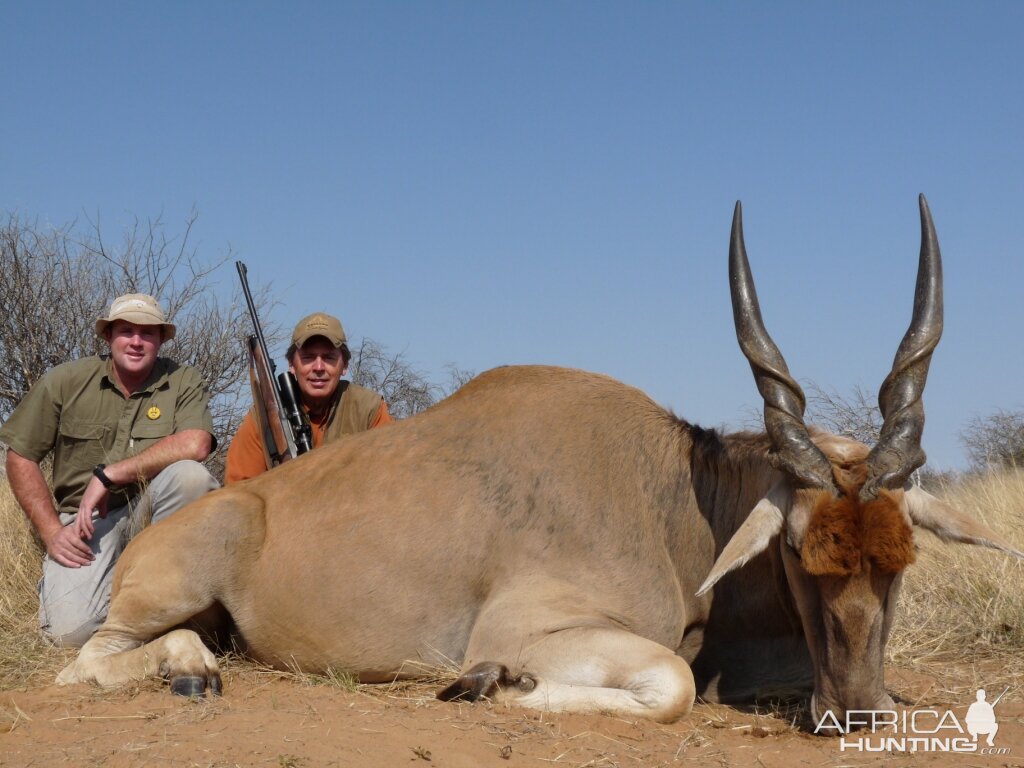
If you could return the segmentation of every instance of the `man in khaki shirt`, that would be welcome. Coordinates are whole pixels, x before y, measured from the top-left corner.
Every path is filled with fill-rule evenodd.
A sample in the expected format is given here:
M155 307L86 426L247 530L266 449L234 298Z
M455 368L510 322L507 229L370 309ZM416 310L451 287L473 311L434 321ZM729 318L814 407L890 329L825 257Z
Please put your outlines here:
M150 517L156 522L219 485L201 463L216 446L204 383L196 370L157 356L161 345L175 336L175 326L167 322L156 300L145 294L129 294L115 299L107 316L96 320L96 333L109 343L111 354L80 359L54 367L33 386L0 431L0 440L8 445L6 470L14 495L46 547L40 591L40 621L43 634L60 645L79 647L102 625L109 607L113 567L135 529ZM53 451L53 495L48 487L39 463Z

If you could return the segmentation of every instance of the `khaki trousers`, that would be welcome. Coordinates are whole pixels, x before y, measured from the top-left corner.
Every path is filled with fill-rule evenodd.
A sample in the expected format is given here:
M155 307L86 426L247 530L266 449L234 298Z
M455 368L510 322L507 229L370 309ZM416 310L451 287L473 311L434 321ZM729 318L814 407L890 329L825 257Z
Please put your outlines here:
M89 544L95 559L88 565L78 568L69 568L61 565L47 555L43 564L43 576L39 583L40 609L39 614L42 633L53 643L68 647L81 647L103 623L109 610L114 566L135 531L136 521L150 517L153 523L158 522L209 491L218 488L219 484L202 465L194 461L184 460L170 465L153 478L144 492L124 506L109 510L105 518L96 519L94 535ZM74 514L60 514L61 521L65 526L74 520Z

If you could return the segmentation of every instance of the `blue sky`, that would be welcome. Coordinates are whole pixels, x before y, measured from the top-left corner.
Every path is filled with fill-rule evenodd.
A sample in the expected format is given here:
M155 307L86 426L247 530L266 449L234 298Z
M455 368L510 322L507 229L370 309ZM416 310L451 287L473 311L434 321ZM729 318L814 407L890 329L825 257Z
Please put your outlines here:
M797 377L844 393L856 384L877 391L909 321L919 240L917 193L929 198L945 260L946 326L926 390L925 450L939 469L966 465L957 434L971 416L1024 407L1019 335L1024 322L1018 220L1024 198L1022 4L938 2L748 3L478 2L360 3L5 3L0 6L4 92L0 123L0 209L54 225L98 215L108 232L160 213L173 233L195 206L200 254L212 258L230 249L248 264L252 282L271 285L280 302L273 319L285 326L319 308L340 315L351 337L370 336L440 377L445 362L478 371L508 363L552 363L605 372L640 388L679 414L704 425L741 424L760 401L732 328L725 263L733 204L743 200L747 244L768 327ZM226 291L236 277L230 265L220 273Z

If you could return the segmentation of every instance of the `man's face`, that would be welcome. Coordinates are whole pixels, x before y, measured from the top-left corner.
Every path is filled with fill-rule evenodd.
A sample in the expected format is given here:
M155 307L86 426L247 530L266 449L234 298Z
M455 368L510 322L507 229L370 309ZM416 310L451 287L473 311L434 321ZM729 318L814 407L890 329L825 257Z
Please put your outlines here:
M339 384L340 379L347 371L341 351L323 337L313 337L302 347L296 350L291 361L290 369L294 373L305 404L312 409L325 405L331 400Z
M122 320L115 320L107 330L107 338L109 342L113 364L122 378L134 381L147 378L155 365L162 342L162 328L157 325L138 325Z

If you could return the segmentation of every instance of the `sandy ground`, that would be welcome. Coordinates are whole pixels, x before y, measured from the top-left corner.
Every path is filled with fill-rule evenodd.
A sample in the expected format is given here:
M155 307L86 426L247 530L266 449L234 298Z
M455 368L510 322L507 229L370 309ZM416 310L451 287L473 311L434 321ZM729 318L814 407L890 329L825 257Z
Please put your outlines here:
M839 739L816 737L798 726L807 715L799 704L745 711L719 705L698 704L688 719L669 725L597 715L559 715L481 704L448 704L434 700L424 685L362 686L354 691L242 666L225 672L225 696L208 700L190 700L170 695L166 687L154 681L114 692L86 686L29 688L0 692L0 766L274 766L284 768L323 766L424 766L452 767L555 766L589 767L699 765L782 767L796 766L927 765L935 764L997 768L1024 766L1024 693L1015 681L996 709L1000 730L995 739L998 754L920 754L840 752ZM999 671L948 668L937 674L890 668L887 687L914 709L952 710L962 723L981 679L994 680Z

